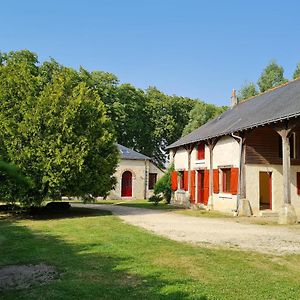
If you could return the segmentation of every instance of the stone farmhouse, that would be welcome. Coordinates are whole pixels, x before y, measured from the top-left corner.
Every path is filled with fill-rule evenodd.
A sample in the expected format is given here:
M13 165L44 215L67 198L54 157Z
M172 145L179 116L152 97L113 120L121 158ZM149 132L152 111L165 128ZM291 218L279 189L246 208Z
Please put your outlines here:
M157 180L163 176L164 172L154 164L150 158L144 155L126 147L118 144L118 148L120 153L120 161L115 174L114 175L117 179L117 184L114 190L109 193L108 199L147 199L153 195L154 186Z
M173 203L187 206L195 205L226 212L233 212L239 215L279 215L279 224L295 223L300 216L300 80L295 80L239 103L235 91L233 89L231 108L218 117L214 119L168 146L170 161L174 163L175 170L172 175L172 188L175 192Z

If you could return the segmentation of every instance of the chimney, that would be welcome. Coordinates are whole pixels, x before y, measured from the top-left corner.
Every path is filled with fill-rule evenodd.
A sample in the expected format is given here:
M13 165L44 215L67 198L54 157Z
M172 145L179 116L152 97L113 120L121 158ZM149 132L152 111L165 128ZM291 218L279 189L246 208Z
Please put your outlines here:
M231 108L235 107L238 103L238 99L236 94L236 90L234 89L232 90L231 103Z

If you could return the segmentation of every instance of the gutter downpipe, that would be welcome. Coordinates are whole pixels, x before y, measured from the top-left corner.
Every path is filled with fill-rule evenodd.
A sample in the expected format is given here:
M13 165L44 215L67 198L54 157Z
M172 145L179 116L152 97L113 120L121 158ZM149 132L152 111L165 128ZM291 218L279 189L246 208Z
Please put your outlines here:
M144 191L144 199L147 199L147 185L148 187L147 182L148 181L147 174L148 176L147 167L147 161L145 158L144 162L145 166L145 176Z
M239 164L238 182L238 190L237 199L236 208L235 212L238 213L240 201L241 191L241 174L242 162L243 144L243 140L240 136L234 135L232 132L232 137L238 139L240 141L239 144L240 149Z

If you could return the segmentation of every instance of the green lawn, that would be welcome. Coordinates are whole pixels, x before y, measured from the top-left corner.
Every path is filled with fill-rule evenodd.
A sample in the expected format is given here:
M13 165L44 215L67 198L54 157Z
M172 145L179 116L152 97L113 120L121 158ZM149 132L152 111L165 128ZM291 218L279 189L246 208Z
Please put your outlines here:
M45 285L33 287L29 290L11 291L0 294L0 299L144 299L299 299L300 291L300 255L280 256L264 255L255 253L195 246L177 242L156 236L138 228L122 223L118 218L107 213L86 209L82 211L89 216L81 215L80 209L75 209L76 214L54 219L29 220L11 218L0 220L0 265L21 264L37 264L41 262L56 266L62 273L61 278Z

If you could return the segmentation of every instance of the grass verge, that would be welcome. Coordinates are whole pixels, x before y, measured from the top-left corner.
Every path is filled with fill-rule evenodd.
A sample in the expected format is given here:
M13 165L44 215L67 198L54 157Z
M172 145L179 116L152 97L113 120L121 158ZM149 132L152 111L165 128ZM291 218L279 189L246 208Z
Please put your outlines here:
M56 267L61 273L60 279L47 284L33 287L28 290L1 292L2 299L53 299L246 299L298 299L300 294L300 255L277 256L231 250L203 248L158 237L138 228L123 223L116 217L103 212L85 210L81 214L53 219L35 220L9 219L0 221L0 266L16 264L37 264L42 262Z

